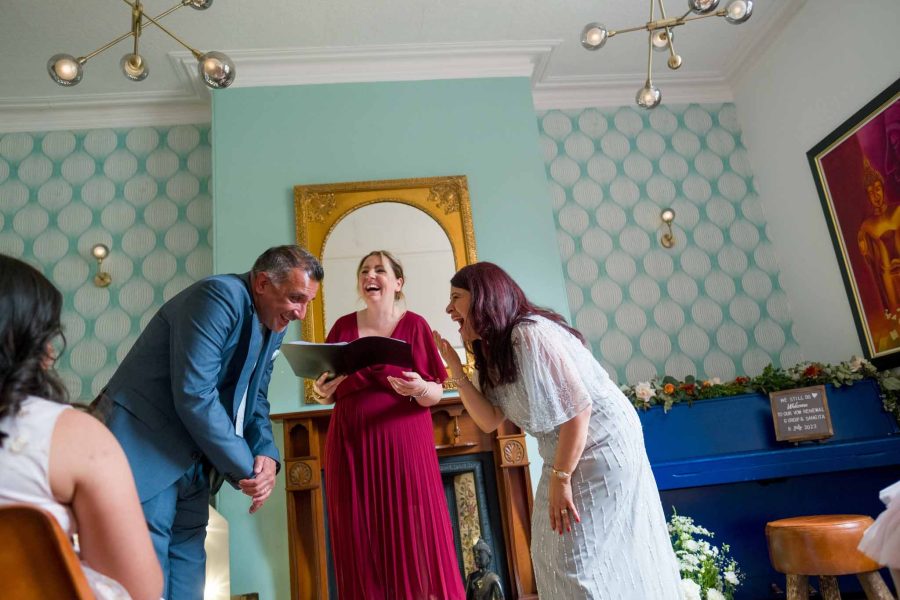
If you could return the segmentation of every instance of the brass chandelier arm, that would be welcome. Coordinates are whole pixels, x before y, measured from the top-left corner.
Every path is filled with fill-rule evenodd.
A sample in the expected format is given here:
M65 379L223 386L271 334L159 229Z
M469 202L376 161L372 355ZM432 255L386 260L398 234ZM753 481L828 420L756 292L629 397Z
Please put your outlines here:
M130 30L86 55L78 57L63 52L52 55L47 63L47 71L52 81L60 86L69 87L76 85L83 79L85 63L89 60L129 37L133 37L133 47L121 58L119 65L124 76L135 83L146 79L150 71L147 62L139 52L140 40L146 27L155 26L180 45L188 50L198 62L197 71L200 78L207 87L214 89L221 89L229 87L235 79L236 68L234 62L224 53L217 51L201 52L189 45L178 36L159 22L177 9L187 6L199 11L209 9L214 0L177 0L175 5L154 17L146 14L143 0L122 0L131 9Z
M132 30L134 39L133 52L134 56L139 54L139 40L142 30L142 8L140 4L136 3L132 8Z
M135 34L133 30L125 33L90 53L77 59L79 63L83 64L95 56L101 53L122 41L123 40ZM178 4L158 15L154 19L161 19L185 5L181 1ZM150 17L145 14L142 15L151 20L151 23L156 24ZM133 4L127 0L122 0L125 2L134 8Z
M587 51L595 51L604 47L608 39L622 33L646 30L649 36L648 41L647 77L644 86L638 90L635 99L638 106L647 109L652 109L659 105L662 99L661 91L652 83L652 72L653 52L658 51L668 53L667 66L674 71L682 67L683 59L676 51L674 43L674 29L693 21L710 17L722 17L731 24L741 24L749 19L753 10L754 0L728 0L724 8L719 9L720 0L688 0L689 11L673 18L667 15L663 0L650 0L650 7L648 19L643 25L617 30L609 30L602 22L596 21L585 24L581 36L581 44ZM658 5L659 13L655 13Z
M725 9L721 9L707 14L692 15L679 18L682 22L681 24L696 20L712 17L724 17L727 15L727 11Z
M681 26L691 21L712 17L723 17L727 14L725 10L717 10L719 11L701 15L691 15L691 11L680 17L664 18L657 20L652 19L643 25L617 30L609 30L608 37L612 37L618 34L626 33L643 30L652 31L659 29Z
M174 40L192 53L197 60L200 60L203 54L183 41L153 18L143 13L143 17L147 19ZM122 0L125 2L130 4L129 0Z
M647 73L646 86L650 86L652 82L651 76L652 72L652 68L653 46L652 42L653 30L649 28L649 22L648 24L649 37L648 40L648 50ZM654 0L650 0L650 21L654 22Z
M77 59L81 64L83 64L95 56L101 53L120 42L128 37L133 35L133 31L129 31L101 47L86 55Z
M666 38L670 56L670 64L677 60L680 67L680 59L678 59L674 46L673 38L670 25L665 27L666 33ZM660 15L664 21L666 18L665 8L662 0L658 0ZM681 23L683 20L685 15L681 17ZM651 44L652 46L652 39Z

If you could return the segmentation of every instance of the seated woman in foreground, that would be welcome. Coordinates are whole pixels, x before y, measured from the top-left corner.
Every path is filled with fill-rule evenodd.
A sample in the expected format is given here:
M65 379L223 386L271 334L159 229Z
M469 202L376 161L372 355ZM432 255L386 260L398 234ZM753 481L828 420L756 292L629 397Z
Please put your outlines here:
M163 590L162 574L152 547L129 466L120 447L108 430L96 419L65 404L68 395L52 367L58 356L52 342L63 341L60 323L62 295L41 273L19 260L0 254L0 429L0 505L30 504L50 512L69 536L78 533L80 556L89 584L99 600L112 598L159 599Z
M680 577L655 481L645 449L638 414L584 344L583 337L558 314L531 304L520 287L496 264L482 262L463 267L452 279L448 313L459 325L462 338L474 356L478 377L477 385L466 379L458 354L437 332L433 334L466 409L482 431L494 431L506 418L536 438L544 465L534 502L531 549L540 598L575 600L675 600L681 598Z

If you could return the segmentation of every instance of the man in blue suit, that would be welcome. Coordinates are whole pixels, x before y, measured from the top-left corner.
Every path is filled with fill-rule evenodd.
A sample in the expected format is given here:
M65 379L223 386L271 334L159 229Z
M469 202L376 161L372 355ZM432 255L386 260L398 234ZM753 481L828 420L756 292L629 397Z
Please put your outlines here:
M289 323L305 317L307 307L316 295L324 271L317 259L299 246L272 247L257 259L250 273L212 276L197 282L166 302L151 320L109 382L101 404L109 412L106 423L121 444L131 465L151 536L166 579L165 597L174 600L203 599L205 570L205 542L209 494L217 491L222 478L251 498L249 512L254 514L270 496L280 464L272 433L267 394L274 359Z

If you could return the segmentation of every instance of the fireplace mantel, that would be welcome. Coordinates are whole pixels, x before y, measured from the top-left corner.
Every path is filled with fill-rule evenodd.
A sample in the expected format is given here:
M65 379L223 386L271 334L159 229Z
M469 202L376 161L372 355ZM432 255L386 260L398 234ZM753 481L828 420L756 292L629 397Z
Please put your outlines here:
M488 434L481 431L468 414L458 396L448 396L431 408L435 447L439 458L460 456L489 452L493 454L494 472L498 496L510 583L507 597L513 600L537 599L537 594L530 554L532 499L528 457L524 433L507 420L496 431ZM331 415L331 407L316 410L272 415L272 419L284 423L284 463L287 498L287 516L292 600L329 600L327 579L328 567L322 475L325 455L324 446Z

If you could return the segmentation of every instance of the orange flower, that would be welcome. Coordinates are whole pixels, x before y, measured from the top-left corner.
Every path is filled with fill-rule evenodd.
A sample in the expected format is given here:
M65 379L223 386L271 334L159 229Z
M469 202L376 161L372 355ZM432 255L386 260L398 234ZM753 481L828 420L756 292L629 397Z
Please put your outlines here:
M669 395L675 392L675 388L674 384L670 383L666 383L663 388L664 393Z
M820 376L821 370L816 364L810 364L804 371L803 375L808 378L814 378Z

